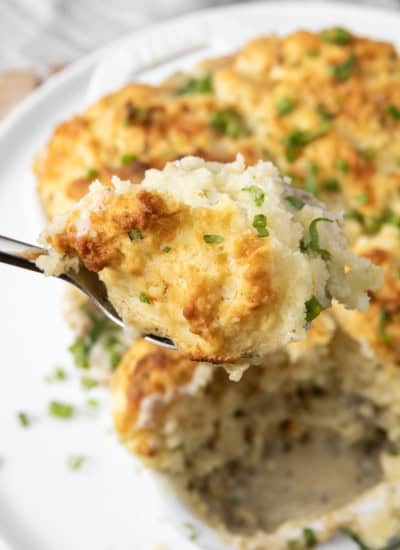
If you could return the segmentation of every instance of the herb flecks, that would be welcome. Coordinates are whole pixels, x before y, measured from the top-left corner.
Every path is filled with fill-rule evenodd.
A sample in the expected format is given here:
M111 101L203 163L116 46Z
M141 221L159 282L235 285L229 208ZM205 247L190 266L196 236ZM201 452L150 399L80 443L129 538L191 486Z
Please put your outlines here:
M125 105L125 113L124 122L126 126L134 125L138 125L142 124L147 121L148 115L148 110L143 107L134 105L130 100Z
M131 164L137 160L137 155L133 154L125 154L123 155L122 155L120 160L122 165L127 165Z
M31 422L31 421L27 413L23 411L19 411L17 414L17 417L20 424L23 428L26 428L30 426Z
M55 367L53 371L44 378L44 382L51 383L66 380L67 376L67 375L64 369L60 367Z
M152 302L151 298L149 296L146 292L142 291L141 291L139 295L139 298L140 302L147 304L151 304Z
M185 522L184 525L184 527L187 533L188 538L192 541L196 540L198 538L198 534L193 524L189 522Z
M259 207L264 203L265 195L264 191L258 186L254 185L252 185L241 189L244 191L249 192L256 206Z
M71 405L63 402L57 401L51 401L49 404L48 411L50 415L56 418L63 419L67 419L71 418L74 414L74 407Z
M81 380L81 384L84 389L89 390L94 388L98 386L98 382L95 380L91 378L87 377L82 377Z
M333 178L328 178L330 179L323 180L321 183L320 187L323 192L333 193L340 192L341 188L341 187L337 179Z
M342 83L347 81L352 75L355 69L356 65L356 57L354 53L351 53L347 59L347 60L340 64L336 65L332 65L328 66L328 71L331 76L338 82Z
M277 102L276 107L276 111L279 116L285 116L287 115L295 109L296 103L295 99L290 97L283 97Z
M80 470L84 463L86 459L85 456L81 455L72 455L68 457L66 461L66 465L69 469L73 471L77 471Z
M144 238L142 233L139 229L135 229L128 232L128 235L131 241L136 241L141 240Z
M177 95L205 94L213 93L213 86L212 79L211 75L207 74L207 75L197 78L189 78L183 86L177 90Z
M392 343L392 339L391 335L387 331L387 324L390 323L391 319L390 313L384 308L381 308L380 312L379 321L379 338L381 342L386 346L390 346Z
M295 160L297 156L303 148L317 139L323 136L331 130L331 124L329 121L325 121L312 130L304 130L296 128L281 141L285 147L285 152L287 160L291 161Z
M202 236L205 243L210 244L219 243L223 242L224 238L222 236L214 234L206 234Z
M301 247L303 251L311 250L316 253L320 255L324 260L329 260L331 255L329 251L321 248L319 242L319 235L317 227L318 223L324 222L333 223L333 221L327 218L321 217L315 219L310 223L309 230L309 235L310 239L307 244L303 242L301 243Z
M254 216L253 221L253 226L256 230L258 235L258 237L263 238L269 236L269 232L266 226L267 224L267 219L265 215L263 214L258 214Z
M301 199L295 195L292 195L285 197L285 200L289 202L293 208L297 209L295 210L300 210L305 206L305 202Z
M164 253L168 253L173 249L169 246L165 246L160 250Z
M243 118L239 112L231 108L225 108L227 109L222 109L213 113L210 120L210 126L215 130L230 137L235 138L247 135L249 133Z
M308 192L315 195L317 192L317 176L319 168L317 164L314 162L310 162L308 166L308 170L304 183L304 189Z
M347 30L342 27L333 27L324 30L320 32L320 37L323 42L328 43L339 45L348 45L351 41L351 34Z
M306 322L309 323L312 321L322 312L323 308L317 298L313 295L305 304L305 314Z
M392 104L392 105L387 106L386 110L386 114L390 115L389 116L395 120L400 120L400 107L398 107Z

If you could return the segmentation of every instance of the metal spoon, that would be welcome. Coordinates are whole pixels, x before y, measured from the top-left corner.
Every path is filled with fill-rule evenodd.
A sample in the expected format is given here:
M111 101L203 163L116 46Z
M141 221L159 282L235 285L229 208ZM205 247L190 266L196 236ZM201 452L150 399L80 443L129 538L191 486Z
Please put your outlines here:
M85 293L88 297L106 317L119 326L124 328L124 323L108 299L105 286L96 273L89 271L82 264L78 272L63 274L57 277L73 285ZM40 255L47 254L47 250L43 248L5 237L0 235L0 263L11 265L39 273L44 272L36 266L35 261ZM165 348L172 349L176 349L175 345L170 339L155 335L143 335L143 338L152 343Z

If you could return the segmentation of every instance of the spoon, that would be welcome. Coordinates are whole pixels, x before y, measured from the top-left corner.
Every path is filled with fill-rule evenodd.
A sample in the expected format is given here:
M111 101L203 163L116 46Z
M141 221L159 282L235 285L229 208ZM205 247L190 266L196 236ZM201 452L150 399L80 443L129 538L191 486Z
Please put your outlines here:
M124 328L124 323L108 299L105 286L96 273L90 271L82 265L77 273L73 272L60 275L57 278L61 279L73 285L86 294L86 295L107 318L119 326ZM46 249L9 238L0 235L0 262L43 274L43 271L35 264L35 260L41 255L49 253ZM147 334L142 337L149 342L168 349L176 349L175 345L170 339L155 335Z

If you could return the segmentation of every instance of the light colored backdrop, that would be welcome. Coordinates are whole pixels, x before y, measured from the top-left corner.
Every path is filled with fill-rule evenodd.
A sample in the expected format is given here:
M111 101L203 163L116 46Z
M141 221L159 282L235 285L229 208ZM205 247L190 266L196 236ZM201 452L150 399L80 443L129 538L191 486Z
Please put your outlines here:
M20 68L32 68L39 72L46 74L48 67L69 62L89 51L108 42L119 35L141 27L151 22L170 17L178 14L216 5L233 3L229 0L0 0L0 70ZM369 0L369 4L400 8L400 0ZM353 0L353 3L362 3L362 0Z

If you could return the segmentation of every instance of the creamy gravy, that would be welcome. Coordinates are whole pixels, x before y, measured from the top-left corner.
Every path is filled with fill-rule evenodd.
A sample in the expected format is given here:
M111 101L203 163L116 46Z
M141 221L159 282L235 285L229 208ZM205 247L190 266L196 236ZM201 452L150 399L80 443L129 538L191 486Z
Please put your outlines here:
M310 517L331 511L351 501L363 492L377 483L382 477L378 459L379 445L365 447L357 446L349 447L343 443L338 436L328 432L314 433L313 436L290 444L278 442L266 451L264 460L255 466L232 463L193 483L193 489L205 503L209 514L221 520L230 531L245 533L255 529L272 530L285 521Z

